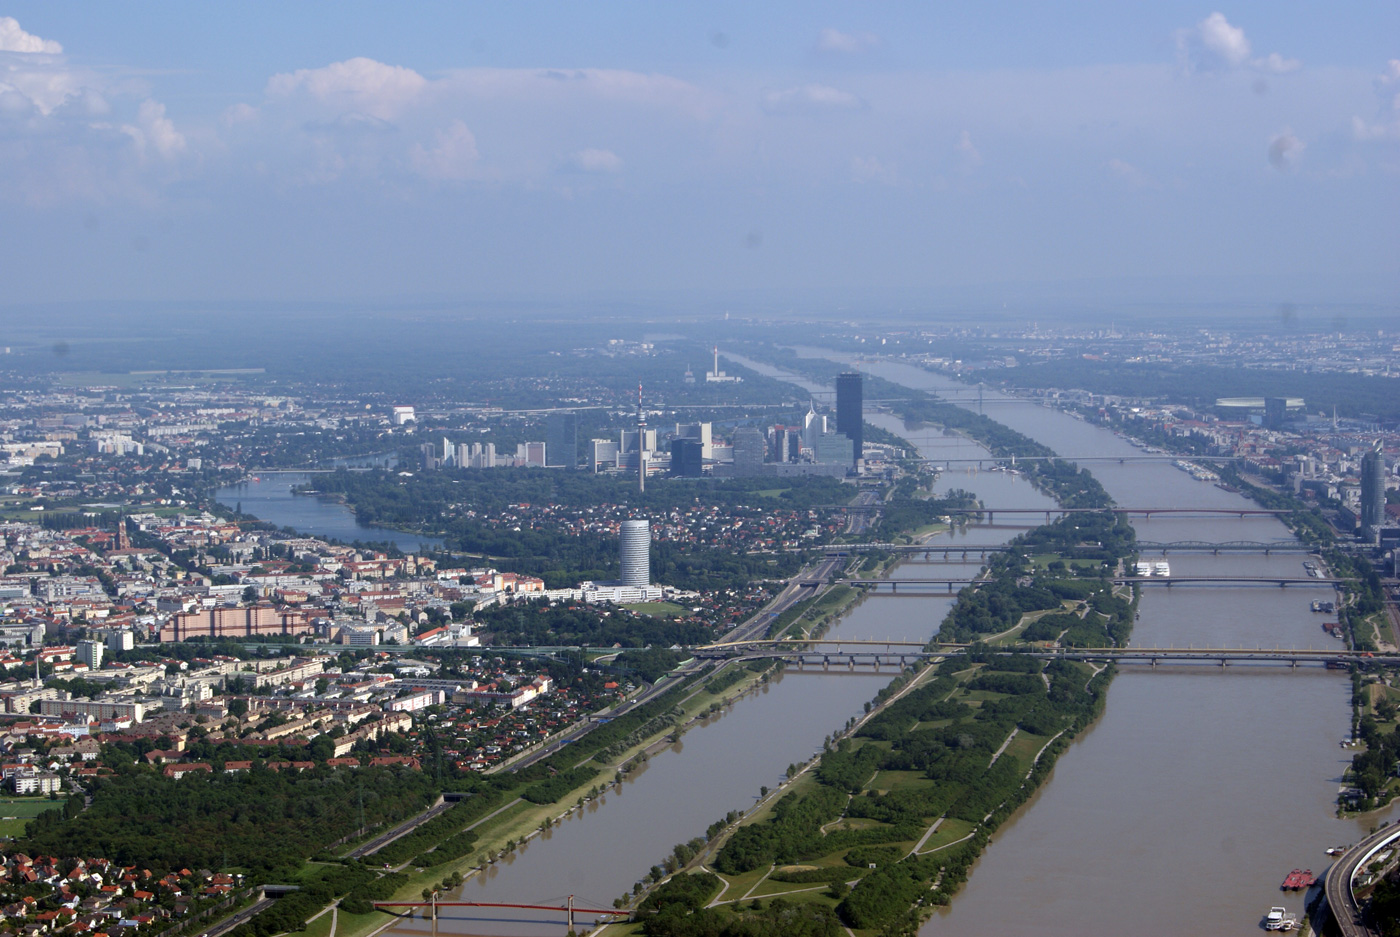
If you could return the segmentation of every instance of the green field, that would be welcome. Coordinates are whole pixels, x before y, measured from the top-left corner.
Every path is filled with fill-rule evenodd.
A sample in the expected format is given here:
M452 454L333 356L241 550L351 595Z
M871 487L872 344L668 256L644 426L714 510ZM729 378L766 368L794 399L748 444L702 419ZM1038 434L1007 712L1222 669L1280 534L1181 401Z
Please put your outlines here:
M647 602L627 605L623 606L636 613L649 615L657 617L676 617L688 614L689 610L681 606L667 602Z
M55 808L61 805L61 801L52 801L44 796L28 796L26 797L10 797L0 798L0 836L15 838L23 835L26 823L46 810Z

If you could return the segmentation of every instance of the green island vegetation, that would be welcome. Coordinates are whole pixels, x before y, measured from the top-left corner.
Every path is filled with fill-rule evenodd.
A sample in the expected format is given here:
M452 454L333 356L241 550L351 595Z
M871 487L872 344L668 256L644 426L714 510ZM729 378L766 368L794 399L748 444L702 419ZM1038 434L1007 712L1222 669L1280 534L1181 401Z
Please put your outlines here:
M1388 423L1400 418L1400 401L1395 397L1393 379L1381 376L1325 372L1305 372L1214 365L1104 362L1071 357L1017 367L1014 371L992 369L971 373L965 379L1030 388L1062 389L1071 388L1097 393L1135 398L1157 398L1209 409L1217 399L1229 397L1298 396L1305 381L1309 408L1330 413L1334 405L1340 415L1351 417L1369 413Z
M837 479L811 476L785 479L774 494L775 479L765 477L722 480L669 479L639 492L633 480L619 477L537 469L447 469L404 476L388 471L351 472L341 471L316 477L314 490L345 499L361 521L443 538L449 549L482 556L516 571L541 577L549 588L572 586L583 580L609 580L617 577L616 536L585 530L566 530L558 521L538 526L493 524L486 520L524 505L555 505L566 509L587 510L610 504L658 514L703 507L723 509L729 519L761 518L775 509L804 512L850 500L852 489ZM653 542L652 567L654 579L683 588L700 590L742 587L756 579L784 578L798 572L806 558L801 552L780 550L749 553L657 539Z
M1106 512L1070 515L1014 538L989 564L986 582L963 590L931 645L1006 640L1020 643L972 643L967 652L904 674L880 692L868 717L827 747L811 770L790 769L790 789L770 805L761 807L725 837L706 864L710 871L675 876L650 892L637 908L638 933L657 937L723 934L840 933L844 926L871 933L912 934L931 907L949 902L992 835L1046 778L1060 752L1101 713L1113 668L1026 654L1027 642L1057 643L1062 646L1112 646L1126 643L1135 615L1136 599L1111 582L1111 573L1136 553L1133 529L1124 519ZM733 897L710 906L722 889Z

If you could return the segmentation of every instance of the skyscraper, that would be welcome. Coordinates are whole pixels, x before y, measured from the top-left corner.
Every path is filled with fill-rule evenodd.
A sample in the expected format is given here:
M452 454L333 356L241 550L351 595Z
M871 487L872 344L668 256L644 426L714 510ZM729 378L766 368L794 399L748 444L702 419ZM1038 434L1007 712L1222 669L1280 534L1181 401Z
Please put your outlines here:
M644 587L650 584L650 541L649 520L622 520L620 535L620 561L621 573L620 580L625 586Z
M558 466L568 469L576 469L578 461L577 416L573 411L550 414L546 421L546 452L549 466Z
M1361 523L1365 537L1373 539L1384 521L1385 503L1384 466L1380 452L1374 448L1364 454L1361 463Z
M703 473L703 447L699 439L685 438L678 438L671 441L671 453L670 472L673 477L701 477Z
M756 476L762 474L767 450L767 442L761 429L751 426L744 426L736 429L733 434L733 476L738 477Z
M857 372L847 372L839 375L836 380L836 432L844 435L851 439L853 446L853 464L863 458L863 375Z

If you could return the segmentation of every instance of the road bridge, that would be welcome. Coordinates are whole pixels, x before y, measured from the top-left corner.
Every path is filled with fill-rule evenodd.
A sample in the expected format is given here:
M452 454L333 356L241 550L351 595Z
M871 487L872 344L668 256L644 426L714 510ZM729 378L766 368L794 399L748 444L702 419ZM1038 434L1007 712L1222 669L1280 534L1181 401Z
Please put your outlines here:
M1393 844L1400 843L1400 822L1376 831L1338 857L1324 876L1324 891L1329 909L1343 937L1372 937L1376 932L1365 922L1355 895L1353 883L1357 871L1367 866L1379 852Z
M1333 586L1344 581L1333 577L1273 576L1175 576L1137 576L1117 577L1110 580L1116 585L1162 586L1189 585L1249 586L1256 585L1291 586ZM889 586L889 594L927 595L932 587L945 587L948 593L965 586L988 583L988 579L961 577L922 577L893 579L863 579L849 578L840 580L841 584L878 589Z
M1347 665L1352 663L1397 662L1400 654L1382 654L1338 648L1256 648L1164 647L1090 648L1021 646L1000 648L979 648L979 653L1026 655L1043 659L1144 664L1153 667L1165 663L1203 664L1286 664L1294 668L1304 664ZM709 658L781 658L819 666L843 665L903 666L921 659L962 655L968 651L968 645L872 639L775 639L707 645L692 649L697 656Z
M1137 541L1138 553L1199 553L1217 555L1224 553L1271 555L1275 553L1289 553L1308 554L1316 552L1315 548L1294 540L1290 541L1230 541L1226 542L1186 541L1163 542L1155 541ZM836 544L826 546L823 553L830 557L841 557L868 552L887 552L928 557L936 556L970 558L984 558L994 553L1005 552L1005 545L983 545L920 543L872 543Z
M435 892L432 900L421 902L373 902L373 906L378 909L403 908L429 908L433 919L437 919L437 909L447 907L463 907L555 911L566 914L568 928L572 933L575 923L574 914L606 916L622 918L629 917L632 912L613 909L582 908L574 906L574 895L568 896L566 902L560 905L525 904L521 903L496 903L461 901L437 901Z
M1260 516L1278 516L1296 513L1293 509L1178 507L1126 507L1118 506L1098 508L1080 507L1021 507L977 506L964 508L948 508L941 513L951 516L985 515L990 523L997 514L1043 515L1047 522L1054 516L1067 516L1073 514L1093 514L1110 513L1122 516L1139 516L1147 518L1160 515L1213 516L1242 518ZM817 505L821 508L854 512L866 512L877 511L884 507L882 503L865 504L835 504Z

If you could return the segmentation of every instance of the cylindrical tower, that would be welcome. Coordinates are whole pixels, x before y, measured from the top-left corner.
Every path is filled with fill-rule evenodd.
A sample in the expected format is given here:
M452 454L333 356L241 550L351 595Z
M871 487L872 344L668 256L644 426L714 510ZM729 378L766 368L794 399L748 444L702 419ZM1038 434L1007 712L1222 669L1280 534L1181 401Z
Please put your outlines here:
M644 587L650 584L650 537L649 522L645 520L624 520L621 527L620 546L621 583L627 586Z

